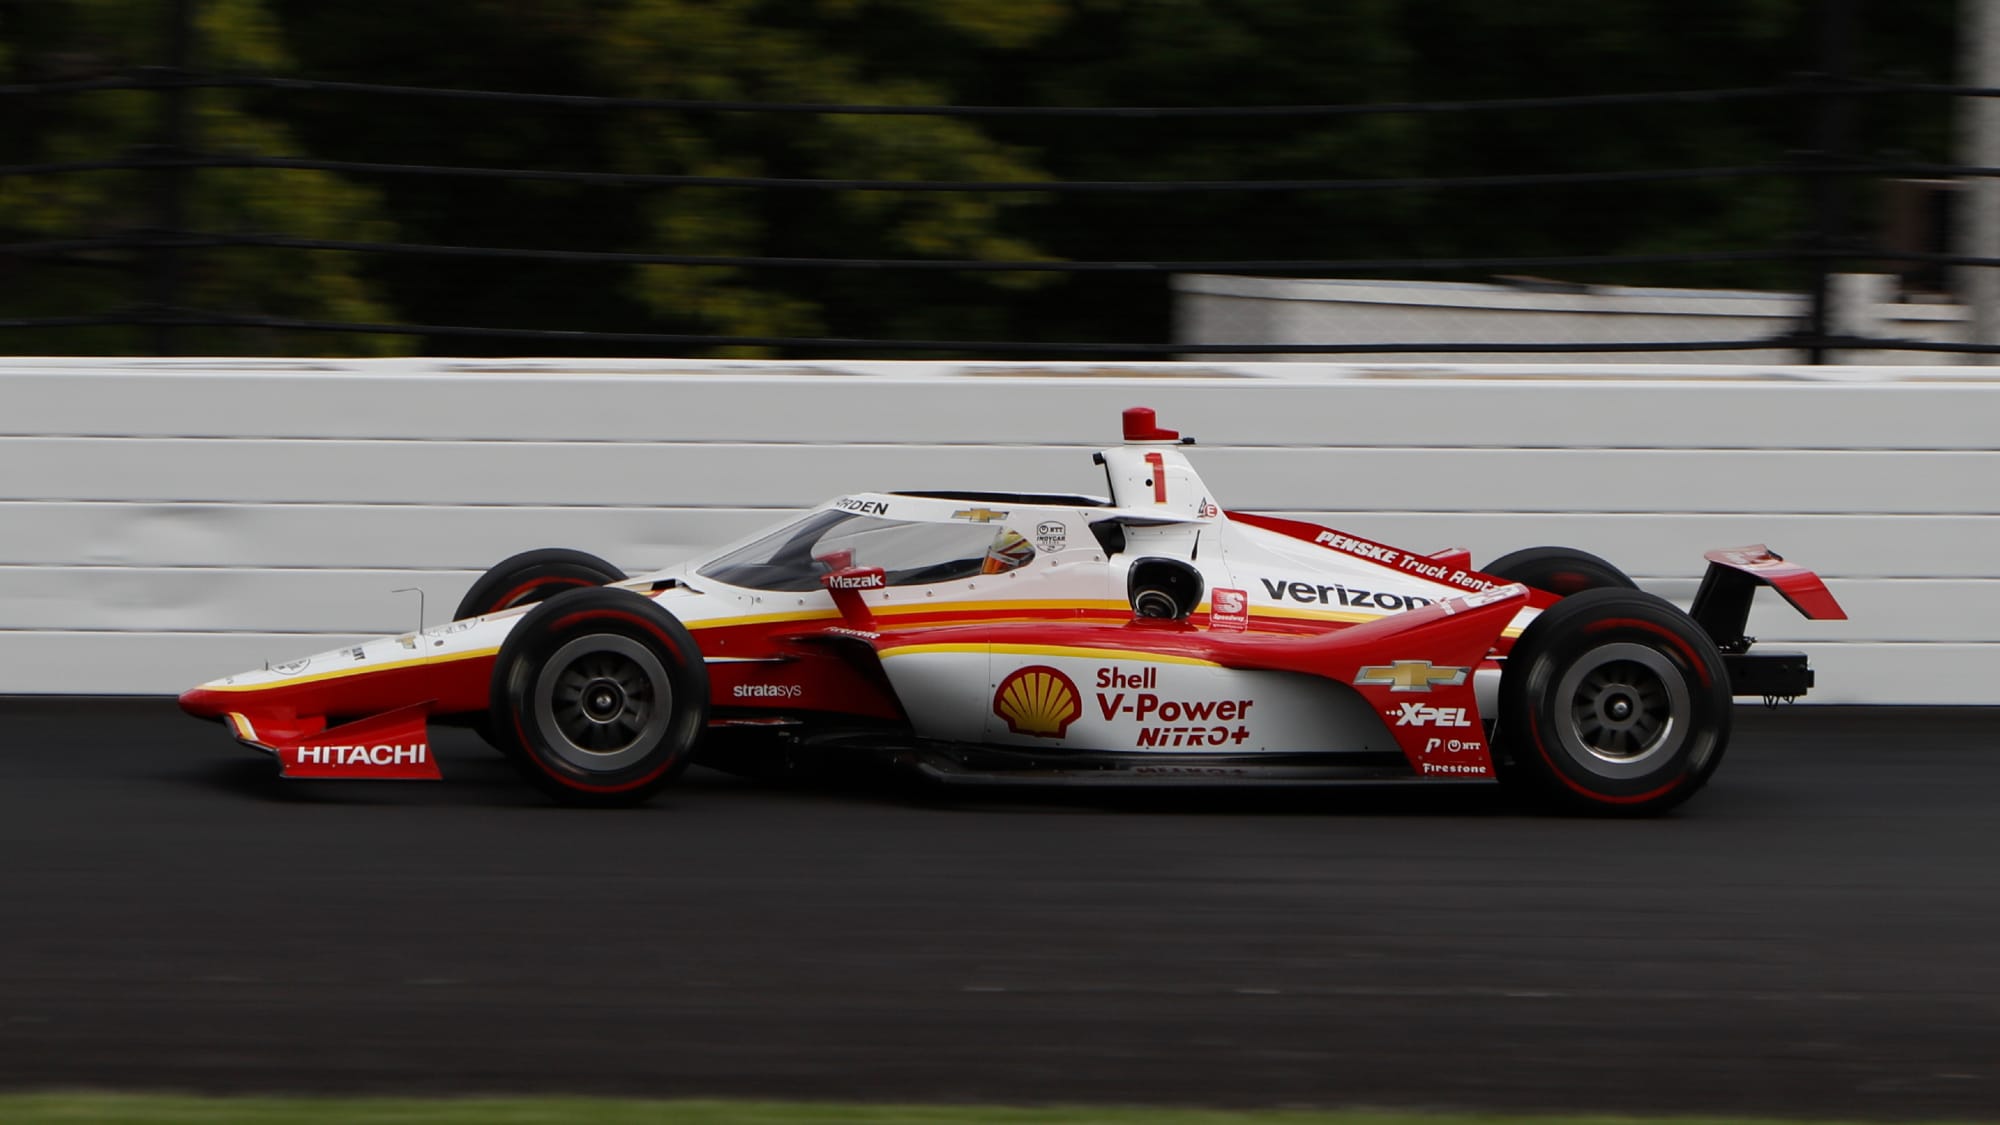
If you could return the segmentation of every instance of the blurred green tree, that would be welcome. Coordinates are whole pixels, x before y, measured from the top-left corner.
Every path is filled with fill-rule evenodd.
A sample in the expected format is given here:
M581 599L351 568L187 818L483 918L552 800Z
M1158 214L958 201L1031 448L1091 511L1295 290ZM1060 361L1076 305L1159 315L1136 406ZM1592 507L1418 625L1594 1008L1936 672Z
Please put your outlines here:
M923 105L966 99L964 80L1059 26L1065 7L1050 0L994 5L973 0L838 0L783 4L762 0L457 0L416 9L382 0L326 5L309 0L275 0L293 48L318 73L379 82L606 96ZM285 96L286 112L322 155L371 160L698 175L1014 181L1042 178L1027 146L1000 143L976 122L943 118L603 110L432 100L399 104L394 112L358 113L355 95ZM1023 215L1040 203L1033 195L702 188L651 189L560 184L395 178L381 186L408 238L420 243L636 251L707 256L1041 258ZM949 338L1012 333L1011 293L1051 283L1043 274L925 274L655 265L628 267L416 257L388 267L404 315L423 322L759 336L866 335ZM455 351L520 350L512 341L452 340ZM564 350L629 352L647 349L579 340ZM765 354L769 349L724 349L725 354Z
M782 6L753 0L627 0L609 5L594 56L625 94L664 98L900 105L946 105L965 96L949 75L926 74L946 59L973 66L983 52L1001 53L1028 45L1060 24L1062 5L1046 0L995 5L974 0L834 0ZM718 255L799 254L872 258L1031 259L1041 256L1030 239L1007 232L1008 213L1036 202L1032 195L870 191L814 192L694 188L659 192L646 202L654 245L668 252ZM1028 147L1000 144L974 121L936 117L660 113L621 129L616 142L623 167L696 175L911 180L1023 181L1044 178ZM845 327L857 312L892 335L956 339L1004 329L1005 320L978 311L1007 303L1004 291L1044 283L1045 274L991 273L950 280L892 272L830 278L723 268L647 267L640 271L639 292L652 308L735 334L811 336ZM914 57L928 60L921 69L896 65Z
M207 66L418 86L721 100L1056 106L1348 104L1780 85L1816 65L1824 6L1807 0L1547 0L1513 5L1477 0L439 0L199 0ZM196 225L363 239L395 229L410 243L752 256L1047 260L1334 259L1639 253L1794 247L1809 218L1800 179L1786 175L1611 186L1264 193L942 193L610 186L389 175L352 178L244 170L200 174ZM579 108L325 92L205 92L203 144L385 163L850 179L1350 179L1778 164L1813 141L1811 106L1793 99L1438 114L1210 119L941 118ZM951 339L1165 341L1170 313L1165 276L618 265L399 254L367 256L237 251L199 254L200 300L222 307L347 319L601 331ZM0 1L0 67L17 79L87 72L159 58L163 0ZM91 94L37 99L34 115L0 118L0 149L24 160L98 154L152 139L152 111L145 94ZM0 220L15 236L125 230L148 222L142 177L108 172L87 177L0 180ZM1951 76L1952 5L1860 5L1855 72L1940 81ZM1936 98L1875 98L1859 104L1855 148L1945 158L1950 115ZM1796 262L1535 271L1588 282L1790 287L1805 274ZM14 310L97 308L119 282L81 267L8 300ZM450 352L685 353L577 338L553 343L451 338L409 345ZM329 335L283 347L374 346ZM1408 277L1480 277L1412 269Z
M1819 66L1819 40L1830 6L1806 0L1541 0L1516 5L1479 0L1099 0L1080 0L1064 29L1010 60L994 98L1040 104L1377 104L1782 86ZM1035 236L1049 252L1066 258L1354 259L1639 254L1740 249L1794 251L1810 220L1800 178L1772 176L1640 184L1078 198L1036 216ZM1351 117L1149 122L1046 131L1035 149L1042 164L1061 177L1381 178L1781 165L1814 143L1815 106L1795 98L1578 109L1520 109ZM1952 73L1952 5L1858 5L1853 72L1948 82ZM1026 294L1039 323L1071 338L1093 338L1115 324L1118 339L1166 339L1170 309L1164 281L1085 280L1058 294ZM1857 155L1890 148L1936 160L1948 157L1949 103L1937 98L1878 98L1863 103L1853 138ZM1798 288L1807 274L1801 262L1534 269L1533 273L1592 283ZM1483 280L1481 271L1366 272L1367 276ZM1855 225L1864 232L1873 216L1868 191L1856 192ZM1007 122L998 135L1018 141L1042 123Z
M355 255L267 249L180 251L182 304L224 314L375 323L394 318ZM68 0L63 4L0 3L0 81L21 82L96 76L163 62L168 56L168 0ZM307 170L199 169L187 175L186 218L190 228L215 233L280 231L301 238L377 240L394 236L374 192L333 175ZM160 140L160 98L153 92L122 90L38 95L33 101L12 98L0 124L0 164L116 159ZM115 237L154 226L160 174L148 170L0 177L0 242ZM16 276L0 281L0 315L32 317L112 311L145 300L143 268L129 252L94 252L57 264L0 258L0 269ZM203 70L283 73L292 65L263 0L200 0L194 66ZM193 128L200 148L261 153L293 153L298 146L285 124L252 111L240 90L192 91ZM398 337L179 328L180 350L213 354L271 353L381 354L409 349ZM141 329L95 329L16 335L5 341L9 349L111 353L148 348ZM33 268L33 285L17 283Z

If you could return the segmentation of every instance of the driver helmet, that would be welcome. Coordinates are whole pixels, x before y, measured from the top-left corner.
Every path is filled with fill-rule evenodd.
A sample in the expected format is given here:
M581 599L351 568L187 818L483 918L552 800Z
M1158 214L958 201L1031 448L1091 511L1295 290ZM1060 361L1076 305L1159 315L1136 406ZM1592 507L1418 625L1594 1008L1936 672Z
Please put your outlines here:
M989 546L982 562L981 574L999 574L1018 568L1033 559L1034 548L1025 537L1012 529L1003 529L995 537Z

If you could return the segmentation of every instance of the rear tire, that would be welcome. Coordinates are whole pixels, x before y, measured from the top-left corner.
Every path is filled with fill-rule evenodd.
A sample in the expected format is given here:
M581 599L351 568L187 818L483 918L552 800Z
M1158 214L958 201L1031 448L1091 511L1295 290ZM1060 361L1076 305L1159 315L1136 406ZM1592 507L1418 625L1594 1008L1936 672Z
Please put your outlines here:
M1729 680L1719 652L1704 630L1671 604L1650 594L1622 589L1597 589L1568 596L1540 614L1524 632L1506 660L1500 688L1499 751L1510 761L1502 779L1557 807L1615 815L1647 815L1666 811L1695 793L1719 765L1727 747L1732 709Z
M599 806L640 803L677 778L692 760L694 747L707 726L709 682L703 658L691 635L673 616L650 599L630 591L592 588L563 592L535 607L509 633L494 664L488 724L497 744L529 781L563 804Z
M565 590L600 585L623 580L627 575L606 560L581 551L564 548L544 548L515 554L486 571L464 595L452 617L456 621L539 602Z
M627 576L610 562L585 552L564 548L544 548L514 554L486 571L463 596L451 619L457 621L541 602L561 592L623 580ZM471 715L466 723L487 745L506 752L487 714Z
M1637 589L1636 583L1615 565L1600 557L1574 548L1555 546L1539 546L1515 551L1502 556L1482 568L1485 573L1565 597L1585 590L1606 588Z

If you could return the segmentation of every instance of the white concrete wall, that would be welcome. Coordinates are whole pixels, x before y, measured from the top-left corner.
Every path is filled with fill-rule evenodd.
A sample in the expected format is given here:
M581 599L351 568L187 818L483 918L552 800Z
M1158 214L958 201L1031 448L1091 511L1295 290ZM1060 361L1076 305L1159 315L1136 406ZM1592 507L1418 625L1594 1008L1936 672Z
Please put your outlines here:
M587 361L0 360L0 693L167 693L211 677L416 624L416 598L393 589L421 585L437 622L482 568L517 549L556 544L591 550L635 571L669 563L844 490L906 487L1102 491L1089 451L1116 442L1119 410L1142 403L1202 442L1193 455L1224 506L1308 517L1414 549L1469 545L1479 563L1519 546L1566 543L1604 554L1668 597L1690 598L1707 548L1761 542L1824 573L1854 620L1808 623L1763 594L1750 631L1770 644L1805 646L1820 671L1819 702L2000 703L2000 379L1975 368L1913 370L1665 366L1060 365Z

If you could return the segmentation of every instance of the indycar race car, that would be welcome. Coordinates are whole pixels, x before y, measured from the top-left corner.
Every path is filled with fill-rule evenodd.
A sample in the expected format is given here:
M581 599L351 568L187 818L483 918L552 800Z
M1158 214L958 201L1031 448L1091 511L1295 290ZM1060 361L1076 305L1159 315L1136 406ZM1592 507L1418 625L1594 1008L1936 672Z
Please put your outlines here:
M1733 696L1796 698L1814 683L1803 654L1753 651L1744 631L1756 587L1769 585L1809 619L1846 616L1818 577L1759 546L1715 551L1690 612L1642 591L1605 559L1563 547L1528 548L1474 569L1466 550L1417 553L1307 522L1220 509L1182 450L1189 443L1139 407L1124 412L1123 445L1099 452L1109 497L934 490L841 495L767 532L685 564L631 578L588 553L533 550L504 561L474 582L449 623L210 681L180 696L186 712L224 721L239 740L275 756L286 778L438 778L429 724L470 725L558 801L613 805L646 799L697 760L732 768L760 747L795 758L865 750L944 781L1066 783L1253 780L1503 782L1548 803L1615 812L1659 812L1688 798L1714 773L1728 744Z

